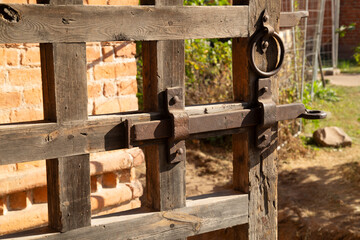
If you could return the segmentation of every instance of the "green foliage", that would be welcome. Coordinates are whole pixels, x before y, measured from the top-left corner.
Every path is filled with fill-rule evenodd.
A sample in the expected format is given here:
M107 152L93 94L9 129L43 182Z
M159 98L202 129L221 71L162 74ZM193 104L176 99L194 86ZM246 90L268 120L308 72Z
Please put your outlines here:
M330 101L315 99L311 104L312 109L318 109L329 113L326 119L323 119L315 123L309 120L304 126L304 132L307 134L311 134L320 127L322 128L328 126L336 126L342 128L353 140L355 144L360 144L360 121L358 120L360 117L360 87L350 87L336 86L330 85L326 88L332 89L336 92L338 97L339 101Z
M313 90L314 96L314 100L323 100L331 102L338 102L340 99L336 92L333 89L329 88L325 88L323 87L321 82L319 81L315 81L314 84ZM306 107L306 108L311 109L311 101L312 103L311 96L311 83L309 83L305 85L303 98L303 102Z
M185 40L185 62L186 84L186 103L189 105L225 101L232 99L232 65L231 40L227 39L199 39L195 40ZM229 5L229 0L185 0L184 5Z
M340 69L342 73L360 73L360 65L357 65L359 64L354 61L356 60L350 61L352 60L340 60L338 64L338 68Z
M186 83L186 98L187 104L197 104L222 101L228 100L232 98L232 80L231 82L232 67L231 40L222 42L222 41L215 39L200 39L196 40L185 40L185 61Z
M141 42L136 42L136 57L135 55L137 66L137 77L136 75L137 81L137 87L138 89L137 94L139 109L142 110L143 108L143 86L142 69L143 64L142 53L142 46Z
M340 34L339 35L340 38L345 37L346 33L349 31L351 31L355 29L356 23L352 23L348 25L344 25L340 26L340 28L335 31Z
M358 66L359 65L360 67L360 45L359 45L355 48L355 52L353 56Z
M207 6L216 5L222 6L225 5L229 5L229 1L227 0L185 0L184 3L184 5L200 6L207 5Z

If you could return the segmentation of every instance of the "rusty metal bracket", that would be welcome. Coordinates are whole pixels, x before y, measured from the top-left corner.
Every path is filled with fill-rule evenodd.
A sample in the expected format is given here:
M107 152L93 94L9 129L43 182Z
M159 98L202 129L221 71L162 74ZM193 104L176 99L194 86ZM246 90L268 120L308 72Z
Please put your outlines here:
M260 78L258 81L258 101L261 111L261 121L257 128L257 133L256 144L258 148L263 148L269 145L271 141L271 137L272 133L271 130L271 126L277 123L277 108L276 103L272 100L271 81L269 78Z
M169 153L169 163L175 163L186 160L185 146L185 142L184 140L188 138L190 134L189 127L189 117L185 110L185 104L184 97L183 88L179 87L175 87L171 88L166 88L166 104L168 113L171 119L172 125L172 135L169 139L168 143Z

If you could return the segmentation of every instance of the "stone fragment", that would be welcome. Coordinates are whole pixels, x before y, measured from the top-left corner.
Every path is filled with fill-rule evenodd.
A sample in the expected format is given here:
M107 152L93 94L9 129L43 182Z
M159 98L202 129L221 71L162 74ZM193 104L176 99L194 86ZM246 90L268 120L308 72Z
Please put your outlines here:
M352 142L352 140L341 128L335 127L327 127L316 130L313 134L313 137L315 142L319 145L325 147L342 147L351 146Z

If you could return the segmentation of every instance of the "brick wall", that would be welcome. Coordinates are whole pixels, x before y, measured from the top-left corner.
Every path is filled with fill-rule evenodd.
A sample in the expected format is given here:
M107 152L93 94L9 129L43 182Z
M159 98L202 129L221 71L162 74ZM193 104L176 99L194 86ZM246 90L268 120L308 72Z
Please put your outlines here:
M360 2L357 0L341 0L340 7L340 25L348 25L352 23L356 23L356 28L352 31L347 32L345 38L340 38L339 43L339 59L351 59L354 52L355 47L360 44Z
M138 110L138 105L136 95L137 90L136 75L136 62L134 57L136 50L135 42L103 42L101 43L87 43L88 111L89 115L102 114ZM0 48L0 124L41 120L43 119L43 114L39 44L2 44ZM0 166L0 235L6 233L43 225L47 223L46 190L46 181L45 160ZM114 211L125 210L140 206L139 198L142 194L142 187L135 175L135 167L144 162L144 155L139 148L95 154L91 154L91 202L93 214L102 214ZM84 4L103 5L137 5L139 0L84 0ZM0 0L0 3L36 3L36 0Z

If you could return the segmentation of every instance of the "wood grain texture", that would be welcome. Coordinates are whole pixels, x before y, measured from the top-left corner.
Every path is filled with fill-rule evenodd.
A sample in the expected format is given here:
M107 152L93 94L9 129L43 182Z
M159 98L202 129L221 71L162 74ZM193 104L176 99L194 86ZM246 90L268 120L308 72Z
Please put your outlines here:
M247 210L248 202L248 195L240 195L233 192L224 192L226 193L207 195L193 198L187 201L187 207L182 208L171 211L155 212L140 212L138 210L97 217L92 220L92 226L73 230L62 234L48 234L44 228L40 234L35 230L27 233L27 235L19 233L10 237L17 240L42 239L91 239L136 239L140 240L145 239L160 239L158 240L178 239L219 229L241 224L246 223L248 219L248 214Z
M206 38L243 37L247 35L248 12L247 6L237 7L226 6L212 7L173 7L163 5L151 6L71 6L1 4L0 15L7 16L8 8L14 13L14 17L0 18L0 43L23 43L28 42L32 43L79 42L140 40L166 40Z
M44 115L45 120L54 121L58 126L75 121L87 121L87 87L86 64L86 47L85 43L54 43L52 44L40 44L43 89ZM88 154L78 155L80 156L62 157L55 159L47 159L46 164L47 174L48 204L49 226L58 231L65 232L73 229L90 225L91 216L90 193L90 163ZM50 0L48 3L52 5L63 4L82 4L82 0ZM75 137L71 133L67 135L68 141L65 148L82 148L83 144L78 145L73 141ZM44 138L45 142L50 142L56 138L58 134L56 131ZM55 143L55 148L65 147ZM48 152L48 148L43 151ZM32 5L34 8L39 6Z
M277 239L277 176L276 157L277 135L277 126L273 126L270 147L260 150L255 147L255 129L251 128L246 132L233 136L233 181L235 189L249 194L249 221L248 225L238 228L242 235L236 239ZM278 30L278 20L280 16L280 1L272 0L233 0L234 5L249 4L249 38L237 38L233 39L233 67L234 95L235 101L247 101L251 105L255 105L257 101L257 77L248 64L249 61L247 51L248 42L261 25L261 17L264 10L266 9L270 17L269 24ZM272 67L277 60L277 51L273 50L277 47L272 47L263 55L257 54L255 57L256 64L262 69L268 69ZM273 96L275 103L277 100L277 90L276 77L272 78Z
M309 16L309 12L307 11L298 11L296 12L281 12L280 17L280 27L294 27L299 24L299 23L301 19Z
M123 113L106 115L90 116L88 121L65 122L59 124L52 122L23 123L0 125L0 165L50 158L63 157L81 154L120 149L126 147L125 128L124 122L128 119L135 124L139 124L143 122L153 121L164 118L159 112L152 112L150 113ZM189 106L185 108L190 117L200 115L221 113L225 111L238 110L244 109L248 105L245 103L229 103L227 104L222 104L194 106Z
M185 88L184 77L185 72L184 53L184 41L178 40L173 41L143 42L143 75L144 111L158 111L164 113L166 112L165 95L165 88L179 86ZM156 210L167 210L177 208L184 207L186 198L185 195L185 161L172 164L168 164L168 144L162 144L145 147L146 171L147 178L146 187L147 205ZM183 4L183 0L157 0L153 1L145 1L140 3L149 4L155 4L155 8L160 8L170 5L178 6L173 9L181 9Z

